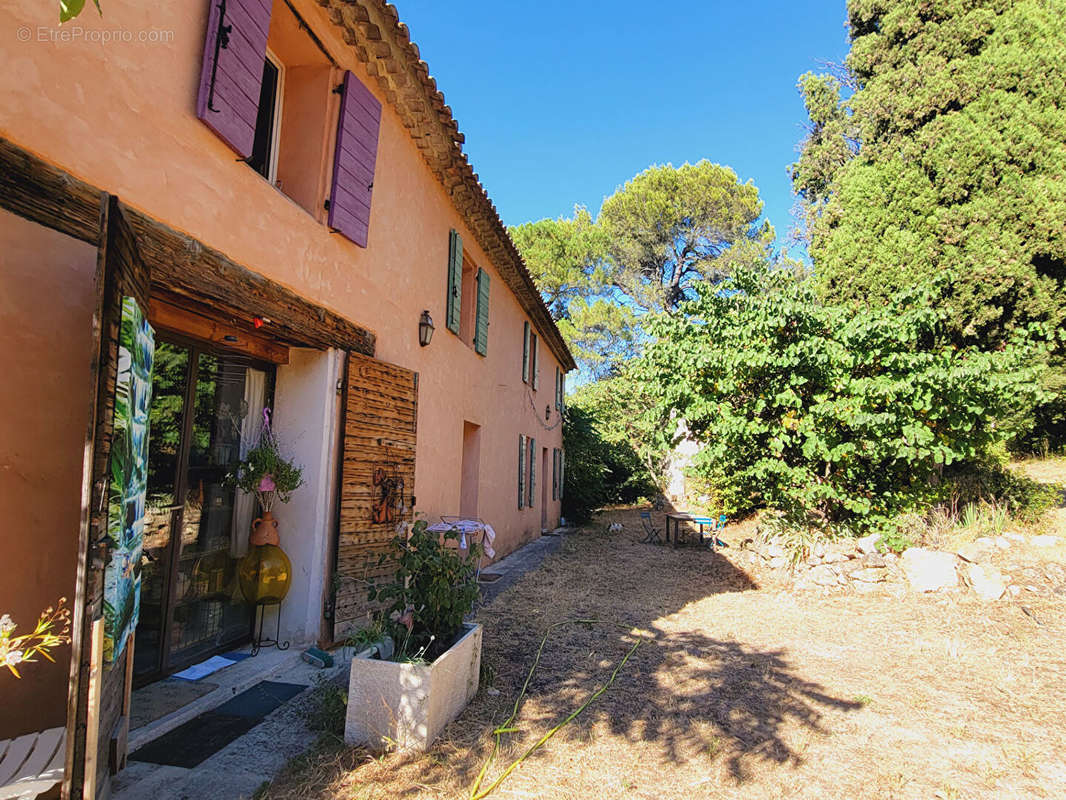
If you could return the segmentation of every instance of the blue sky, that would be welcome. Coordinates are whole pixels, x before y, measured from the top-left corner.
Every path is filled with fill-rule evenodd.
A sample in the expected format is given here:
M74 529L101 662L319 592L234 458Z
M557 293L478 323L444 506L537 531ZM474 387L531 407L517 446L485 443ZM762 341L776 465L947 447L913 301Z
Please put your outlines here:
M782 238L790 227L793 201L785 167L794 160L805 116L795 82L802 72L819 69L819 60L842 61L847 49L844 0L753 0L747 3L683 0L666 3L546 1L535 3L480 0L394 0L466 136L465 150L507 225L569 214L575 202L588 206L595 216L603 199L625 181L651 164L694 162L703 158L732 167L744 181L752 179L761 192L766 214Z

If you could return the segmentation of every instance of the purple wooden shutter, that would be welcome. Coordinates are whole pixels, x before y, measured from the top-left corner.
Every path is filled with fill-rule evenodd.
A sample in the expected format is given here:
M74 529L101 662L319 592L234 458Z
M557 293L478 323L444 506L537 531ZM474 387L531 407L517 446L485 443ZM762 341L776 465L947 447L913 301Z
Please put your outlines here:
M210 0L209 16L197 105L197 116L244 159L252 154L271 13L271 0Z
M342 89L342 96L334 161L333 180L329 210L328 225L358 245L366 248L367 242L381 112L381 104L351 72L346 72Z

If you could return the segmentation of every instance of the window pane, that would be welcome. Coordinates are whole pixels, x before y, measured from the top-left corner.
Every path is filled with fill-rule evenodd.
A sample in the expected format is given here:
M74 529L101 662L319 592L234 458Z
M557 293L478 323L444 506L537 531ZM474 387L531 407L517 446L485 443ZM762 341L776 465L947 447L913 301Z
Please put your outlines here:
M265 59L253 147L248 163L263 176L268 178L274 147L273 136L279 77L279 70L269 59Z
M248 369L245 358L200 353L198 363L179 558L175 589L173 627L170 637L171 661L177 663L193 660L245 635L249 627L249 614L235 578L239 551L238 540L248 532L234 530L235 489L226 483L226 475L240 458L242 429L250 405L245 396Z

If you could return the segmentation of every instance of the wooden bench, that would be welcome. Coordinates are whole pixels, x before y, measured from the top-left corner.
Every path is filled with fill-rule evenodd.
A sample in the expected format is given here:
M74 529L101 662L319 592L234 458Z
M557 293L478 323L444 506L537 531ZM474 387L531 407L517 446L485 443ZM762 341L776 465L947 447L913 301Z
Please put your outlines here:
M57 727L38 733L29 734L12 739L0 741L0 800L32 800L59 784L63 780L65 756L65 728Z

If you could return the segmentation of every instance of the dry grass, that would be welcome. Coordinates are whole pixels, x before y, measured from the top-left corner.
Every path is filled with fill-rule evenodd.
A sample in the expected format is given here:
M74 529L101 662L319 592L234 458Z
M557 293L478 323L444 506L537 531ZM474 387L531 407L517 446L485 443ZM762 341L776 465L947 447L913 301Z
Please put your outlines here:
M1044 459L1028 459L1016 462L1011 466L1034 480L1045 483L1056 483L1060 485L1066 485L1066 458L1061 456Z
M612 511L599 522L623 521L625 531L607 535L602 524L565 540L563 550L479 612L496 695L483 690L428 754L418 757L388 755L377 758L336 744L321 746L287 771L262 795L264 799L341 800L399 798L468 799L470 787L491 746L491 730L507 717L543 633L550 624L573 617L594 617L604 624L562 628L548 642L540 669L490 779L603 683L638 634L648 637L604 696L513 773L491 797L506 800L522 798L969 798L1060 797L1066 794L1066 670L1064 598L1055 594L1025 596L1023 601L985 605L965 597L816 596L763 587L736 565L736 546L721 553L643 545L636 511ZM735 543L751 533L744 527L725 537Z

